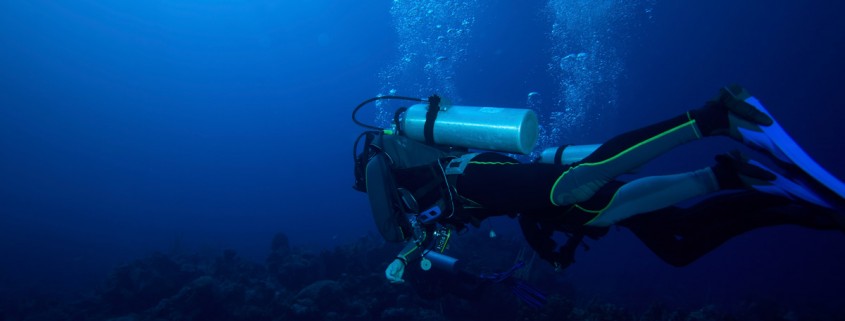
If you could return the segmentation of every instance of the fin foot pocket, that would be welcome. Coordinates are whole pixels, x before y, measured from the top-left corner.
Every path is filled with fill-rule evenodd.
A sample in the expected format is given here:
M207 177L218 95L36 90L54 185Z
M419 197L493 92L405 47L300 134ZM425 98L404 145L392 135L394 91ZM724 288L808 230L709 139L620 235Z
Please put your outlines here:
M804 180L813 180L840 198L838 203L845 203L845 184L827 171L813 159L794 141L755 97L748 97L745 101L757 110L766 114L772 121L771 125L759 128L758 132L746 130L741 130L742 142L754 149L769 155L779 162L780 166L798 178Z
M756 124L764 126L771 126L775 121L767 113L760 110L755 106L747 102L748 99L752 97L744 87L735 84L724 87L720 90L720 94L718 100L731 113L741 118Z

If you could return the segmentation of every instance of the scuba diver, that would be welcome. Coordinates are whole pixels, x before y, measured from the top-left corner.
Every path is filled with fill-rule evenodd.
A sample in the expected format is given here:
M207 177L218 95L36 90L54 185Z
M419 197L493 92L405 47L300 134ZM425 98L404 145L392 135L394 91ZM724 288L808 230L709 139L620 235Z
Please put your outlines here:
M373 130L359 135L353 152L356 182L354 188L367 193L377 228L386 241L407 243L384 273L391 283L400 283L406 266L417 260L422 267L439 265L452 234L489 217L506 215L518 219L528 244L545 260L562 270L574 261L574 253L585 237L600 238L613 224L631 229L654 253L672 265L683 266L704 255L732 237L759 227L790 223L822 230L842 229L842 211L845 200L845 185L818 165L785 132L761 103L740 85L722 87L717 96L701 107L663 121L616 136L600 145L563 146L547 149L536 162L522 163L502 153L529 153L537 142L537 118L533 111L523 109L451 106L434 95L427 100L396 96L375 97L358 105L353 112L353 122ZM716 165L685 173L643 177L626 182L618 179L677 146L710 136L727 136L771 158L779 172L735 152L716 156ZM355 114L367 103L383 99L405 99L421 103L395 111L393 130L360 123ZM707 198L689 207L680 207L676 204L698 197ZM554 233L563 233L570 237L562 246L555 241ZM360 154L357 147L362 138L366 142Z

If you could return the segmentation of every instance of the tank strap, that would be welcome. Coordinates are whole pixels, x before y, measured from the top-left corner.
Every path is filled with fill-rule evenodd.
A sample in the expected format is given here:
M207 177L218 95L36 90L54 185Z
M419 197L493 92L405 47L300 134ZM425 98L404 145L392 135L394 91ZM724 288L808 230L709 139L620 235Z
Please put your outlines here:
M435 144L433 136L433 129L435 121L440 110L440 103L441 99L438 95L434 95L428 98L429 106L426 115L423 132L426 144L433 145Z
M560 146L557 150L556 150L553 163L556 165L562 165L563 151L570 145L568 144Z

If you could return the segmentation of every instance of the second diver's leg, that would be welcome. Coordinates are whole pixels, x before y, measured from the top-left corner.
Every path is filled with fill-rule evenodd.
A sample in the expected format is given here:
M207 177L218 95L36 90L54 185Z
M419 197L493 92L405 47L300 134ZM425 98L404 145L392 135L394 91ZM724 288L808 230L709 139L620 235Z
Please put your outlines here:
M761 227L791 224L819 230L842 230L842 224L834 220L836 216L826 209L820 207L799 205L784 197L749 190L728 194L723 194L708 198L688 208L672 207L631 217L618 223L629 229L650 249L663 260L674 266L686 266L736 236Z

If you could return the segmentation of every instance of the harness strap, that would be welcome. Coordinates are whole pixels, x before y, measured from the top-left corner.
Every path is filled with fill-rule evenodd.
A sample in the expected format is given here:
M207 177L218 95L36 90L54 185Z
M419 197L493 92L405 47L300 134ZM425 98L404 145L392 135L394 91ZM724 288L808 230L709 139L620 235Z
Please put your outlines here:
M479 155L479 153L468 153L452 160L445 166L446 178L448 183L452 190L455 206L460 209L459 214L462 222L471 224L476 227L480 226L481 220L491 215L491 212L475 202L462 196L455 187L458 179L463 173L474 157Z
M469 153L461 156L457 158L452 159L445 167L445 173L448 178L448 175L461 175L469 164L472 159L480 153Z
M456 186L457 178L462 175L466 168L469 164L472 159L480 153L468 153L456 158L452 159L446 164L444 168L446 176L447 182L452 189ZM453 190L452 193L460 199L464 199L457 192L456 190Z

